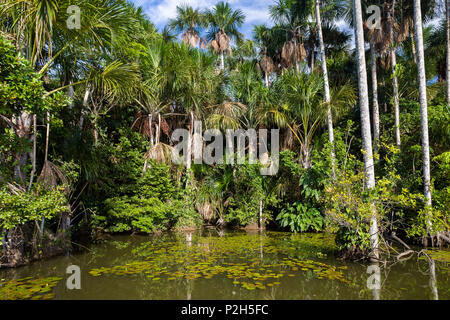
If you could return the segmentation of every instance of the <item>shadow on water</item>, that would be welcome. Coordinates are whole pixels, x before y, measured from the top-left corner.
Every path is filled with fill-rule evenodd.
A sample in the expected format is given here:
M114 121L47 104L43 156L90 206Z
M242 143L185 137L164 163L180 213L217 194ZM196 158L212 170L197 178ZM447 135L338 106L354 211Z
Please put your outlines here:
M123 235L115 236L92 245L82 252L35 263L22 268L0 271L0 299L178 299L182 300L203 299L377 299L450 299L450 251L438 250L389 265L356 263L337 259L335 253L334 236L326 234L298 234L264 231L219 231L213 228L206 228L202 230L147 236ZM69 290L65 284L69 276L66 271L72 264L80 267L81 290Z

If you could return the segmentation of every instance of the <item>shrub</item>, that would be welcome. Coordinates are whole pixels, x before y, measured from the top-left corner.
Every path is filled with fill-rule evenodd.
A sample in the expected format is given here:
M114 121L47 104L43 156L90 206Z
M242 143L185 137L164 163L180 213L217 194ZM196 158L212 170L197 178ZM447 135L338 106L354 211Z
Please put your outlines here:
M280 221L281 227L289 227L292 232L305 232L309 230L316 231L321 231L324 224L324 220L321 214L317 209L309 207L300 202L295 202L295 203L282 210L280 214L277 216L276 220Z

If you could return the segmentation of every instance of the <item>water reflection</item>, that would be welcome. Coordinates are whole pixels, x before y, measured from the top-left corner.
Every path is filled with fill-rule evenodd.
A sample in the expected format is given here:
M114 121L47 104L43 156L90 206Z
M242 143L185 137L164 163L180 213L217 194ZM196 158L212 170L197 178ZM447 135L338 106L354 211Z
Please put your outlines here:
M0 271L0 279L6 279L1 283L30 276L34 278L61 277L62 279L53 290L56 299L178 299L182 300L213 299L423 299L450 299L450 280L448 263L422 257L419 261L416 254L404 261L399 261L389 267L376 263L368 264L345 261L336 258L333 237L326 234L294 234L253 230L249 232L240 231L228 232L211 229L147 237L139 236L116 236L90 247L90 251L40 262L23 268ZM65 286L67 265L77 265L81 267L82 290L68 290Z
M430 281L430 285L434 301L435 300L439 300L439 296L437 287L436 268L436 264L434 260L430 259L428 259L429 267Z

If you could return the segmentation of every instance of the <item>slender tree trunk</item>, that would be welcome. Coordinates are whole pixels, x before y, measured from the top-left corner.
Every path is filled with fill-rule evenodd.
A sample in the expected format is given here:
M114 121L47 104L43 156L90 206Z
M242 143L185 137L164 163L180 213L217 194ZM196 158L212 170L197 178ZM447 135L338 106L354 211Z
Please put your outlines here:
M414 0L414 18L416 34L417 51L418 61L419 98L420 102L421 121L422 141L423 165L424 193L426 200L426 207L431 210L432 202L430 168L429 132L428 127L427 96L426 85L425 57L424 55L423 34L421 6L420 0ZM428 232L431 237L432 229L431 222L427 219L427 226Z
M367 76L365 54L364 32L363 30L362 13L361 0L353 0L353 7L356 47L357 54L358 76L361 120L362 134L362 140L364 156L365 185L367 189L373 189L375 186L375 180L374 163L372 149L371 128L370 121L369 98L367 82ZM371 209L373 210L370 223L370 240L372 252L370 257L375 260L379 258L378 243L378 225L376 209L374 204Z
M334 137L333 122L330 101L331 103L331 98L330 91L328 74L327 67L327 63L325 47L322 30L320 8L320 0L316 0L315 3L316 15L320 46L320 52L322 59L322 69L324 82L325 102L328 106L327 119L329 139L331 146L332 173L333 179L337 178L336 177L336 173L335 166L336 161L335 156Z
M296 72L299 73L300 71L299 65L297 59L297 44L296 33L294 33L294 47L293 60L293 64L294 62Z
M189 130L189 136L187 148L187 152L186 167L188 171L191 167L192 161L192 153L193 141L194 121L194 115L192 111L190 113L191 122Z
M28 187L28 191L30 191L33 183L35 172L36 174L36 161L37 141L36 143L37 135L37 117L35 113L33 116L33 140L32 161L32 170L30 178L29 186Z
M263 199L260 199L259 212L258 223L258 227L261 231L262 227L262 220L263 204Z
M48 159L49 140L50 128L50 115L48 111L47 110L46 117L46 137L45 148L45 152L44 165L47 163Z
M447 67L446 71L447 83L447 102L450 106L450 4L450 0L446 0L446 18L447 48Z
M82 103L83 109L82 111L81 109L81 114L79 122L79 127L81 131L83 129L84 121L84 109L86 109L88 105L88 102L90 94L90 89L89 84L88 87L86 89L85 94L83 100L83 105Z
M392 71L393 77L393 89L394 101L395 123L395 128L396 144L399 149L401 146L400 119L400 115L399 96L399 90L398 79L396 73L396 51L395 53L396 48L393 48L391 52Z
M222 50L220 55L221 63L221 70L223 71L225 68L224 53Z
M270 85L269 80L269 76L267 72L265 72L265 83L267 88L269 88Z
M97 146L98 144L99 137L98 128L98 118L99 118L98 114L94 113L93 121L94 131L94 146Z
M152 126L153 118L153 114L150 114L148 118L149 131L150 135L150 147L153 148L154 144L154 140Z
M396 67L397 63L396 56L396 51L397 47L393 42L391 52L391 64L393 79L393 90L394 102L395 124L396 144L399 149L401 146L400 121L400 116L399 95L399 91L398 78L396 72ZM395 19L395 12L396 0L394 0L392 6L392 18ZM392 26L391 31L391 38L394 39L394 29Z
M301 147L302 151L301 162L304 169L308 169L311 168L312 165L311 160L311 155L309 147L303 146Z
M411 46L413 54L413 60L416 65L417 63L417 54L415 42L414 37L415 37L414 32L412 32L411 37Z
M433 295L433 299L435 300L439 300L439 295L437 286L436 269L435 265L435 261L431 259L429 259L429 266L430 278L429 282L431 290Z
M160 141L160 137L161 133L160 135L161 125L161 116L158 112L158 126L156 132L156 144L158 145Z
M374 144L374 152L377 153L378 151L378 147L380 135L380 118L379 114L378 91L377 68L377 61L376 52L375 48L373 44L370 45L371 59L371 73L372 79L373 101L373 128L374 138L373 136Z

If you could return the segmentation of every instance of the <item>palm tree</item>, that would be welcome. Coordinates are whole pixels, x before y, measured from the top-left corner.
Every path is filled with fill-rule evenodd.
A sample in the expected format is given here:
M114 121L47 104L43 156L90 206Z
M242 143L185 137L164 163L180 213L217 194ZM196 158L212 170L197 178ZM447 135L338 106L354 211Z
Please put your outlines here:
M395 122L396 144L399 149L401 146L400 119L399 91L399 87L397 73L397 54L396 56L397 45L395 44L394 35L395 13L396 0L393 0L392 6L391 8L387 7L387 20L389 24L390 33L389 37L392 41L390 54L391 56L391 65L392 71L394 103Z
M307 19L311 8L310 3L304 3L300 1L278 0L275 5L268 6L271 18L276 24L275 28L282 30L286 33L286 38L281 52L281 56L284 67L289 67L294 65L297 71L300 71L298 63L307 57L306 51L303 43L303 39L305 31L305 26L308 26Z
M212 10L207 10L205 13L205 18L209 28L207 38L211 43L211 45L216 53L220 54L221 64L221 70L225 69L224 60L224 52L230 52L231 48L230 40L240 40L243 36L237 29L242 26L245 20L245 14L239 9L233 10L228 3L218 2Z
M311 145L315 134L327 113L328 107L323 101L323 81L321 77L316 74L299 73L294 70L284 74L274 86L278 93L278 101L283 103L287 119L285 123L289 128L297 139L300 145L300 158L302 165L305 169L310 168L312 164L311 159Z
M429 141L428 118L427 102L425 61L423 39L422 14L420 0L414 0L414 21L417 47L418 67L419 95L421 118L422 149L423 163L423 170L424 192L427 210L430 210L432 206L431 181L430 172L430 156ZM432 226L430 220L427 220L427 230L429 235L432 236Z
M374 162L372 149L371 128L370 122L369 99L367 83L367 76L365 55L364 36L362 17L362 13L361 0L353 0L353 9L355 36L357 57L360 106L363 152L364 162L365 185L368 190L375 188L375 179ZM372 252L371 255L373 259L378 259L379 255L378 248L378 226L377 215L375 205L371 205L373 210L370 223L370 240Z
M200 28L205 25L204 20L204 16L198 9L194 9L190 6L186 5L177 6L177 17L170 20L168 25L170 29L183 34L183 42L190 45L193 48L197 47L200 41Z
M447 104L449 104L450 106L450 4L450 0L445 0L446 21L446 35L447 57L446 70L447 90Z
M272 30L265 25L258 25L254 27L253 34L260 51L262 54L260 58L260 66L264 73L265 79L265 83L266 87L270 87L270 75L275 69L275 65L273 60L268 54L268 38L272 38Z
M336 158L335 160L334 139L333 122L331 110L330 99L331 101L329 83L326 57L325 46L323 38L322 29L321 15L320 0L315 0L315 4L317 25L318 32L319 36L320 48L320 52L322 59L322 68L324 83L324 94L325 104L329 106L327 113L327 123L328 127L329 141L331 145L331 151L332 169L333 179L336 175L335 170L335 166Z

